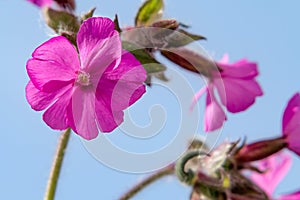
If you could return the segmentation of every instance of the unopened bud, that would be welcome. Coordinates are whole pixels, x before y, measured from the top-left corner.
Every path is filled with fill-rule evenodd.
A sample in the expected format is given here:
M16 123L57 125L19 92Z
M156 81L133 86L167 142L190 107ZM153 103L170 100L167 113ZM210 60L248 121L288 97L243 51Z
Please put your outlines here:
M151 25L151 27L165 28L167 29L176 30L178 28L179 24L175 19L167 19L165 20L161 20L156 22Z
M212 72L218 70L218 69L214 62L205 57L186 48L172 48L168 50L161 50L161 54L165 57L169 59L171 61L183 68L193 72L198 73L207 77L211 77Z
M261 141L249 144L244 146L238 151L234 157L237 162L237 163L241 163L255 161L263 159L273 154L278 152L286 147L287 147L287 143L284 138L280 137L275 139Z

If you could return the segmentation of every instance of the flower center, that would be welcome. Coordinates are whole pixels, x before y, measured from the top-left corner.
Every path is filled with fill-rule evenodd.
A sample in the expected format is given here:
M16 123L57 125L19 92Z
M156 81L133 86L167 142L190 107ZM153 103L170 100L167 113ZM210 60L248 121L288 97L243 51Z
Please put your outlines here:
M78 74L76 82L81 85L84 86L89 86L91 84L90 79L90 74L83 71L79 71Z

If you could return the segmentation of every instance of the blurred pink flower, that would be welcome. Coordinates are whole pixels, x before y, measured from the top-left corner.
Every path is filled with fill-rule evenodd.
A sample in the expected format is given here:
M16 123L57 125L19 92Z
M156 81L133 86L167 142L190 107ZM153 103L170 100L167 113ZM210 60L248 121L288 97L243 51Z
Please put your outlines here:
M282 123L282 130L283 136L285 139L287 143L289 149L294 152L300 156L300 94L296 93L290 100L284 112Z
M285 195L283 195L278 198L276 198L272 197L275 190L277 186L288 172L290 168L292 163L292 159L290 155L282 151L279 152L260 161L258 161L258 167L260 170L266 172L262 174L256 172L251 174L251 177L250 177L253 181L255 183L261 188L265 191L268 196L273 199L286 200L298 200L300 196L300 191L291 194Z
M219 94L220 99L222 104L226 107L229 112L235 113L240 112L245 110L255 102L256 97L264 95L260 86L255 79L258 74L257 65L256 63L243 59L232 64L228 64L228 56L226 53L220 62L215 62L220 71L212 73L212 77L209 81L208 85L200 90L194 97L193 101L192 106L196 104L197 100L201 97L204 92L207 92L206 102L205 119L205 124L204 129L206 132L213 131L220 128L223 124L226 119L226 116L224 111L221 107L214 94L214 89L216 88Z
M277 199L282 200L299 200L300 198L300 191L295 192L290 194L284 195L282 195Z
M30 80L26 88L26 98L33 109L39 111L46 109L42 119L53 129L62 130L70 127L78 134L84 138L89 140L98 136L98 128L103 132L110 132L116 128L123 120L123 110L139 99L145 93L145 87L143 83L146 78L146 72L137 59L131 54L123 50L118 32L114 30L114 22L107 18L96 17L87 19L81 26L77 36L77 43L79 54L74 46L65 38L61 36L55 37L42 44L33 52L32 57L27 63L27 70Z
M52 4L53 0L26 0L34 4L39 7L50 6Z
M261 174L257 173L253 173L250 178L259 186L271 197L274 192L276 187L284 177L289 170L291 166L292 160L290 155L284 152L281 151L268 157L262 160L257 162L258 163L258 167L261 171L265 171L265 173Z

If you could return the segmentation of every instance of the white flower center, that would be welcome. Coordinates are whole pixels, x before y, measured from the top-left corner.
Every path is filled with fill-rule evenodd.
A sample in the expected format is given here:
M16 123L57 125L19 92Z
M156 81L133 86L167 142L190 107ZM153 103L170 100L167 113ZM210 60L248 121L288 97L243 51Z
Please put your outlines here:
M83 71L79 71L78 74L76 82L81 85L84 86L89 86L91 84L90 79L90 74Z

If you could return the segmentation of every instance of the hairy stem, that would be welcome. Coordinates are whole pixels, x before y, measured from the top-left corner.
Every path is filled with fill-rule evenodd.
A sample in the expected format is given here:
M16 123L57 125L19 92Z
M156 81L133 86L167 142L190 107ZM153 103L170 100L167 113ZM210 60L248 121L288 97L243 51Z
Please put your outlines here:
M139 192L152 183L165 176L170 175L174 173L174 165L172 164L162 169L146 178L139 183L123 195L122 196L119 200L127 200L131 198L137 194Z
M44 198L44 200L52 200L54 199L57 186L57 184L61 169L63 160L69 139L70 135L70 129L68 128L61 136L58 143L57 149L55 155L50 173L49 179L48 180L46 192Z

